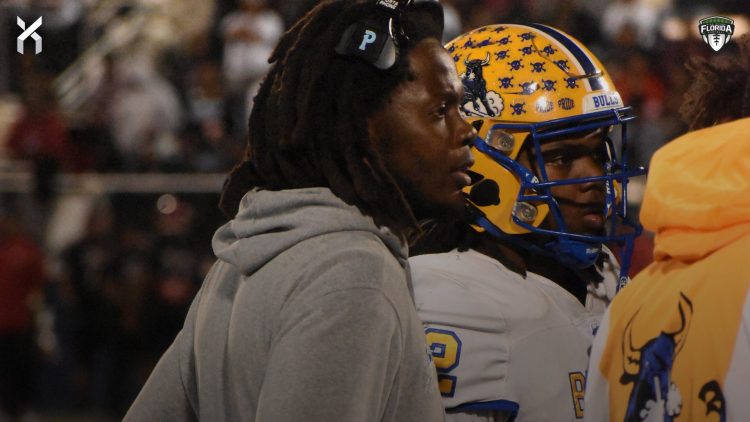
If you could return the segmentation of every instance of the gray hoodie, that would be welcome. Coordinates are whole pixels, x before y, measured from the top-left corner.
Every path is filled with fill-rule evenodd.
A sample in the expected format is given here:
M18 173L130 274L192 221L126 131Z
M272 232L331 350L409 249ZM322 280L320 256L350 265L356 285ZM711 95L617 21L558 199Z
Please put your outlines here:
M256 190L245 195L236 218L217 230L212 247L218 259L207 276L190 309L183 328L156 367L126 416L125 421L356 421L444 421L442 405L422 327L415 310L408 273L406 246L386 228L378 228L373 221L323 187L273 192Z

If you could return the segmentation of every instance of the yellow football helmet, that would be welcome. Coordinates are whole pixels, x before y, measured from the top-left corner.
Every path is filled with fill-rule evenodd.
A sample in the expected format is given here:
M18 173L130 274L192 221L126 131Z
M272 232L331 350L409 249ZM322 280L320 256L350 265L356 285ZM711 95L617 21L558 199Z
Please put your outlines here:
M471 169L477 175L475 183L465 189L476 229L504 237L532 232L550 235L556 240L549 245L548 252L577 267L591 265L597 257L602 243L612 241L632 243L632 238L616 233L615 220L633 227L632 232L640 233L640 226L626 219L626 189L628 177L646 173L644 168L628 169L623 151L626 146L626 122L634 118L629 107L625 107L610 77L598 59L576 39L554 28L538 24L499 24L479 28L457 37L445 46L454 60L465 91L460 107L464 117L476 127L479 136L474 143L476 163ZM584 179L548 180L539 146L543 140L603 128L608 132L618 125L622 130L620 154L615 149L615 144L609 138L603 139L609 156L604 176ZM598 180L606 184L606 213L613 222L608 236L587 236L568 232L557 204L549 189L562 184L587 183ZM529 142L536 152L539 175L516 161L519 153ZM556 218L558 230L539 228L543 221L548 217Z

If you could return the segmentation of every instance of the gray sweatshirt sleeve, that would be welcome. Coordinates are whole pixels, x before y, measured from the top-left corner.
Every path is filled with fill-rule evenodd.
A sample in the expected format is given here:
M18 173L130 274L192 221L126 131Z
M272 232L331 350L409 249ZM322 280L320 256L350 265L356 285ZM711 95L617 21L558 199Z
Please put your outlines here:
M179 332L174 341L162 356L135 400L124 417L123 422L180 421L197 421L197 395L193 372L191 368L194 364L194 357L192 353L193 336L196 310L201 297L201 291L194 300L188 313L183 329Z
M178 355L181 349L180 345L184 332L181 332L175 341L162 357L125 417L124 422L149 421L198 421L191 406L184 388L180 371Z
M261 391L256 421L269 421L380 421L399 368L403 347L400 321L394 306L379 289L358 287L329 292L313 301L306 301L298 306L293 301L283 313L280 330L272 345L271 355Z

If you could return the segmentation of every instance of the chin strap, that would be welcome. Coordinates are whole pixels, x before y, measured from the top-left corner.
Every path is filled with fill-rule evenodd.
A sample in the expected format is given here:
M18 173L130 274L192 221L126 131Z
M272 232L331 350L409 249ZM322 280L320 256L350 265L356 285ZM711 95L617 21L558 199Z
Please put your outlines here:
M564 265L574 269L583 269L595 264L602 250L601 244L595 244L562 238L557 238L545 244L544 247L546 250L551 251L553 256Z
M554 259L563 265L575 271L594 265L601 251L601 245L598 246L583 242L566 239L557 239L540 246L522 239L517 236L508 234L503 232L496 227L485 217L481 215L475 215L474 222L476 224L492 235L507 242L512 245L523 248L534 254L543 256Z
M482 213L472 212L470 214L476 224L492 235L505 241L515 246L521 247L533 253L553 258L562 264L574 270L579 270L594 265L602 250L601 244L597 245L589 243L562 238L557 239L547 243L542 247L521 239L516 236L506 234L493 225ZM620 269L616 289L617 293L630 281L628 276L635 239L631 236L627 236L620 257Z
M563 238L545 244L545 248L554 252L555 259L567 266L574 269L583 269L595 264L597 259L601 252L601 245L597 245ZM634 245L634 237L628 236L625 240L620 253L620 266L616 288L616 293L620 291L629 281L629 273Z

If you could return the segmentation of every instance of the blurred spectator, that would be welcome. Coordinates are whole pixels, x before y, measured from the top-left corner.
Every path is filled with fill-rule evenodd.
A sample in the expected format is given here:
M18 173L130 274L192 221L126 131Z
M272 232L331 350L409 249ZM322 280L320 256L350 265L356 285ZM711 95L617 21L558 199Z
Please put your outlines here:
M685 71L685 65L688 55L681 57L662 60L656 68L660 76L660 80L664 83L663 90L664 95L660 103L660 117L650 123L660 131L662 137L656 142L641 146L638 151L642 163L647 164L654 152L669 140L674 139L687 131L687 126L680 117L678 111L683 99L683 93L687 91L691 82L692 82ZM678 49L685 52L685 46ZM649 111L644 111L644 115L649 115ZM669 47L664 49L669 52ZM655 60L651 59L652 65Z
M661 10L659 10L650 2L643 0L615 0L606 7L601 23L602 32L612 41L616 41L627 34L628 37L632 37L639 46L645 48L652 48L656 41L657 30L660 19Z
M189 120L193 123L198 123L213 120L221 120L223 115L224 103L224 93L221 78L221 72L217 64L207 60L196 64L190 73L188 91Z
M624 50L622 67L618 67L618 72L614 77L622 99L625 103L642 111L641 117L650 120L656 120L661 114L665 93L664 84L655 69L654 62L647 54L640 50Z
M9 158L30 161L33 175L34 208L29 213L38 217L34 229L34 236L40 240L49 213L52 207L55 194L55 182L59 171L79 171L83 169L83 161L76 160L80 155L74 154L70 141L67 123L59 110L51 89L52 76L44 72L35 73L33 67L23 77L22 110L17 121L13 125L9 132L6 148Z
M32 238L25 231L17 212L6 203L0 209L0 261L3 267L0 273L0 413L0 420L4 420L3 414L12 418L17 418L29 411L33 392L32 383L36 361L36 354L34 320L34 311L40 307L41 297L40 291L45 281L44 258L42 251Z
M276 43L284 30L283 22L278 13L267 7L265 0L241 0L239 9L225 16L220 25L225 44L224 48L223 69L228 86L231 92L245 89L251 81L258 79L266 73L270 66L267 61Z
M29 160L37 162L45 162L68 171L78 169L72 158L67 123L58 109L51 87L52 75L48 73L26 74L24 81L22 100L23 111L19 119L12 127L8 140L7 148L11 158Z
M622 98L624 103L634 108L639 119L635 122L632 135L634 140L632 154L633 164L647 166L653 152L661 146L667 139L663 129L660 124L666 94L665 87L650 56L639 50L625 50L623 52L622 62L612 72L614 81Z
M100 172L117 171L122 167L121 159L115 147L111 128L113 124L113 105L118 86L115 71L115 58L109 53L103 57L101 61L102 67L101 76L96 82L87 101L82 106L77 120L71 129L71 142L79 153L79 161L85 161L86 168Z
M214 172L227 170L234 164L235 158L241 151L232 151L233 147L239 149L243 143L232 141L225 125L225 118L226 105L224 88L222 84L220 67L214 62L206 60L195 64L191 71L188 83L187 99L189 114L189 124L184 133L182 140L184 146L185 158L189 170L204 172Z
M155 171L164 170L171 164L180 159L180 146L176 138L176 134L182 123L182 109L175 89L162 77L157 73L153 60L147 54L134 57L123 57L116 63L115 90L112 94L112 128L115 144L122 159L125 171Z
M224 54L222 67L227 86L229 101L229 109L231 124L231 133L241 139L246 131L246 122L249 115L249 105L248 90L257 89L256 84L270 67L268 60L278 40L284 31L284 25L279 13L268 7L265 0L241 0L239 9L226 15L221 21L220 30L224 39Z
M109 200L103 199L92 209L82 238L62 253L63 269L61 278L68 293L66 314L69 319L70 334L74 368L73 389L74 400L77 405L95 409L115 416L121 414L137 394L136 375L132 373L139 358L137 345L142 332L140 315L142 299L148 285L153 268L149 257L153 250L151 237L146 237L146 242L133 241L139 236L126 236L116 229L115 215Z
M169 196L164 196L155 219L155 231L158 236L155 247L156 279L147 297L147 306L145 306L146 336L149 340L147 353L155 364L161 354L171 343L182 326L189 307L201 281L200 266L202 255L210 252L198 250L195 245L201 245L194 237L195 208L186 201Z
M104 295L104 283L112 277L108 274L120 252L117 247L119 243L114 228L113 214L109 204L103 202L94 207L90 215L82 238L62 253L63 268L61 279L68 292L67 316L71 321L67 322L72 328L71 338L74 362L74 400L79 403L91 402L95 390L103 390L102 386L92 386L91 378L96 361L101 361L100 355L105 338L116 324L111 303Z
M181 141L183 145L187 169L191 171L204 172L226 172L234 166L237 156L241 156L242 152L241 143L228 135L225 131L224 125L222 121L212 119L186 127L181 136Z

